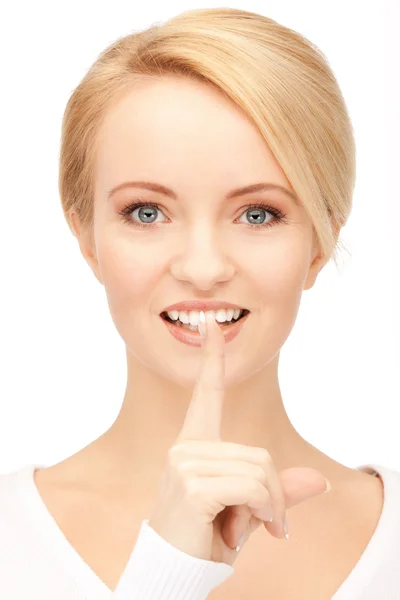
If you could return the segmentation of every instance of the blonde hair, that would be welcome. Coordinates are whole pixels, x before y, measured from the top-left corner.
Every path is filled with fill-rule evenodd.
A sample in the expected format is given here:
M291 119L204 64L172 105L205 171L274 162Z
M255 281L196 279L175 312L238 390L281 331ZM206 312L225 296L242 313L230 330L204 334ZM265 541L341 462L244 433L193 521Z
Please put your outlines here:
M59 168L59 190L64 215L73 234L70 213L75 210L84 229L92 230L94 205L94 170L98 135L107 111L134 87L135 81L168 75L194 79L213 86L237 105L257 128L285 174L312 223L320 251L327 262L332 256L337 267L338 233L350 215L356 173L355 142L352 126L339 85L323 53L305 37L265 16L233 8L212 8L186 11L164 23L155 23L148 28L120 38L101 53L70 97L63 116Z

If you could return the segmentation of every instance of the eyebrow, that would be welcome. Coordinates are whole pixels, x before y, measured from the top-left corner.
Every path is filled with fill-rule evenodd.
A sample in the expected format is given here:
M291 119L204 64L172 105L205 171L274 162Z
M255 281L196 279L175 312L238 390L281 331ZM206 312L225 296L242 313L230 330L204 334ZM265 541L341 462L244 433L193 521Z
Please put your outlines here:
M260 182L231 190L224 198L228 200L250 193L274 190L280 191L288 196L297 204L299 204L299 200L296 194L287 188L276 184ZM128 181L120 184L108 191L107 196L107 201L117 192L127 188L141 188L148 189L157 193L163 194L175 200L179 199L173 190L159 183L146 181Z

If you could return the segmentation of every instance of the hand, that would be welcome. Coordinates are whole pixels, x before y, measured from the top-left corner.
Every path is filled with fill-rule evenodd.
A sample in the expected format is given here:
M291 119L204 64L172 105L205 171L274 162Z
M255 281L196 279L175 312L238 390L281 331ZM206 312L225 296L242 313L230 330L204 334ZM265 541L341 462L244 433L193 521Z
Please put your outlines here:
M266 449L220 441L224 390L225 338L211 314L206 313L207 334L204 342L201 368L181 430L175 442L170 448L157 499L149 524L162 538L185 553L202 559L225 563L232 566L238 554L235 550L240 534L244 532L244 543L262 523L271 535L280 538L286 536L283 527L286 509L326 491L326 480L322 474L312 468L289 468L277 473L270 455ZM268 521L273 514L273 522Z

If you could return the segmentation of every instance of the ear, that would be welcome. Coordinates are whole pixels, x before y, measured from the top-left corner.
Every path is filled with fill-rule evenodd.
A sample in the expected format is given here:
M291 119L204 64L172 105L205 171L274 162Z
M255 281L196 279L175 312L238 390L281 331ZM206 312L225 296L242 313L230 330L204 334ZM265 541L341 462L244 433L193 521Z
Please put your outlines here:
M98 282L103 285L103 281L101 275L97 258L95 243L93 233L92 231L88 231L83 228L78 215L75 210L70 210L70 222L79 244L80 250L87 263L88 263Z
M328 261L329 257L327 258L322 256L316 236L315 232L314 230L313 243L313 258L304 285L304 290L307 290L313 287L318 276L320 272ZM339 223L338 225L334 226L334 232L335 244L336 244L340 231L341 227Z
M320 253L314 253L314 257L308 271L306 279L304 285L303 290L307 290L313 287L318 276L320 272L325 265L327 261L322 257Z

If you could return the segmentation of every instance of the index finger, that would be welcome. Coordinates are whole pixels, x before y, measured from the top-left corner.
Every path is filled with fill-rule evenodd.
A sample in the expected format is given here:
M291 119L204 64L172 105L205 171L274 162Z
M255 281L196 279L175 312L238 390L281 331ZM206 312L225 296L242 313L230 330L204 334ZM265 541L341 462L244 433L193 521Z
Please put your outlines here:
M203 341L202 348L202 360L199 374L194 387L192 398L187 411L184 422L178 437L178 441L189 440L220 440L222 412L225 389L224 381L225 365L225 339L220 327L216 322L212 313L205 313L206 325L206 337Z

